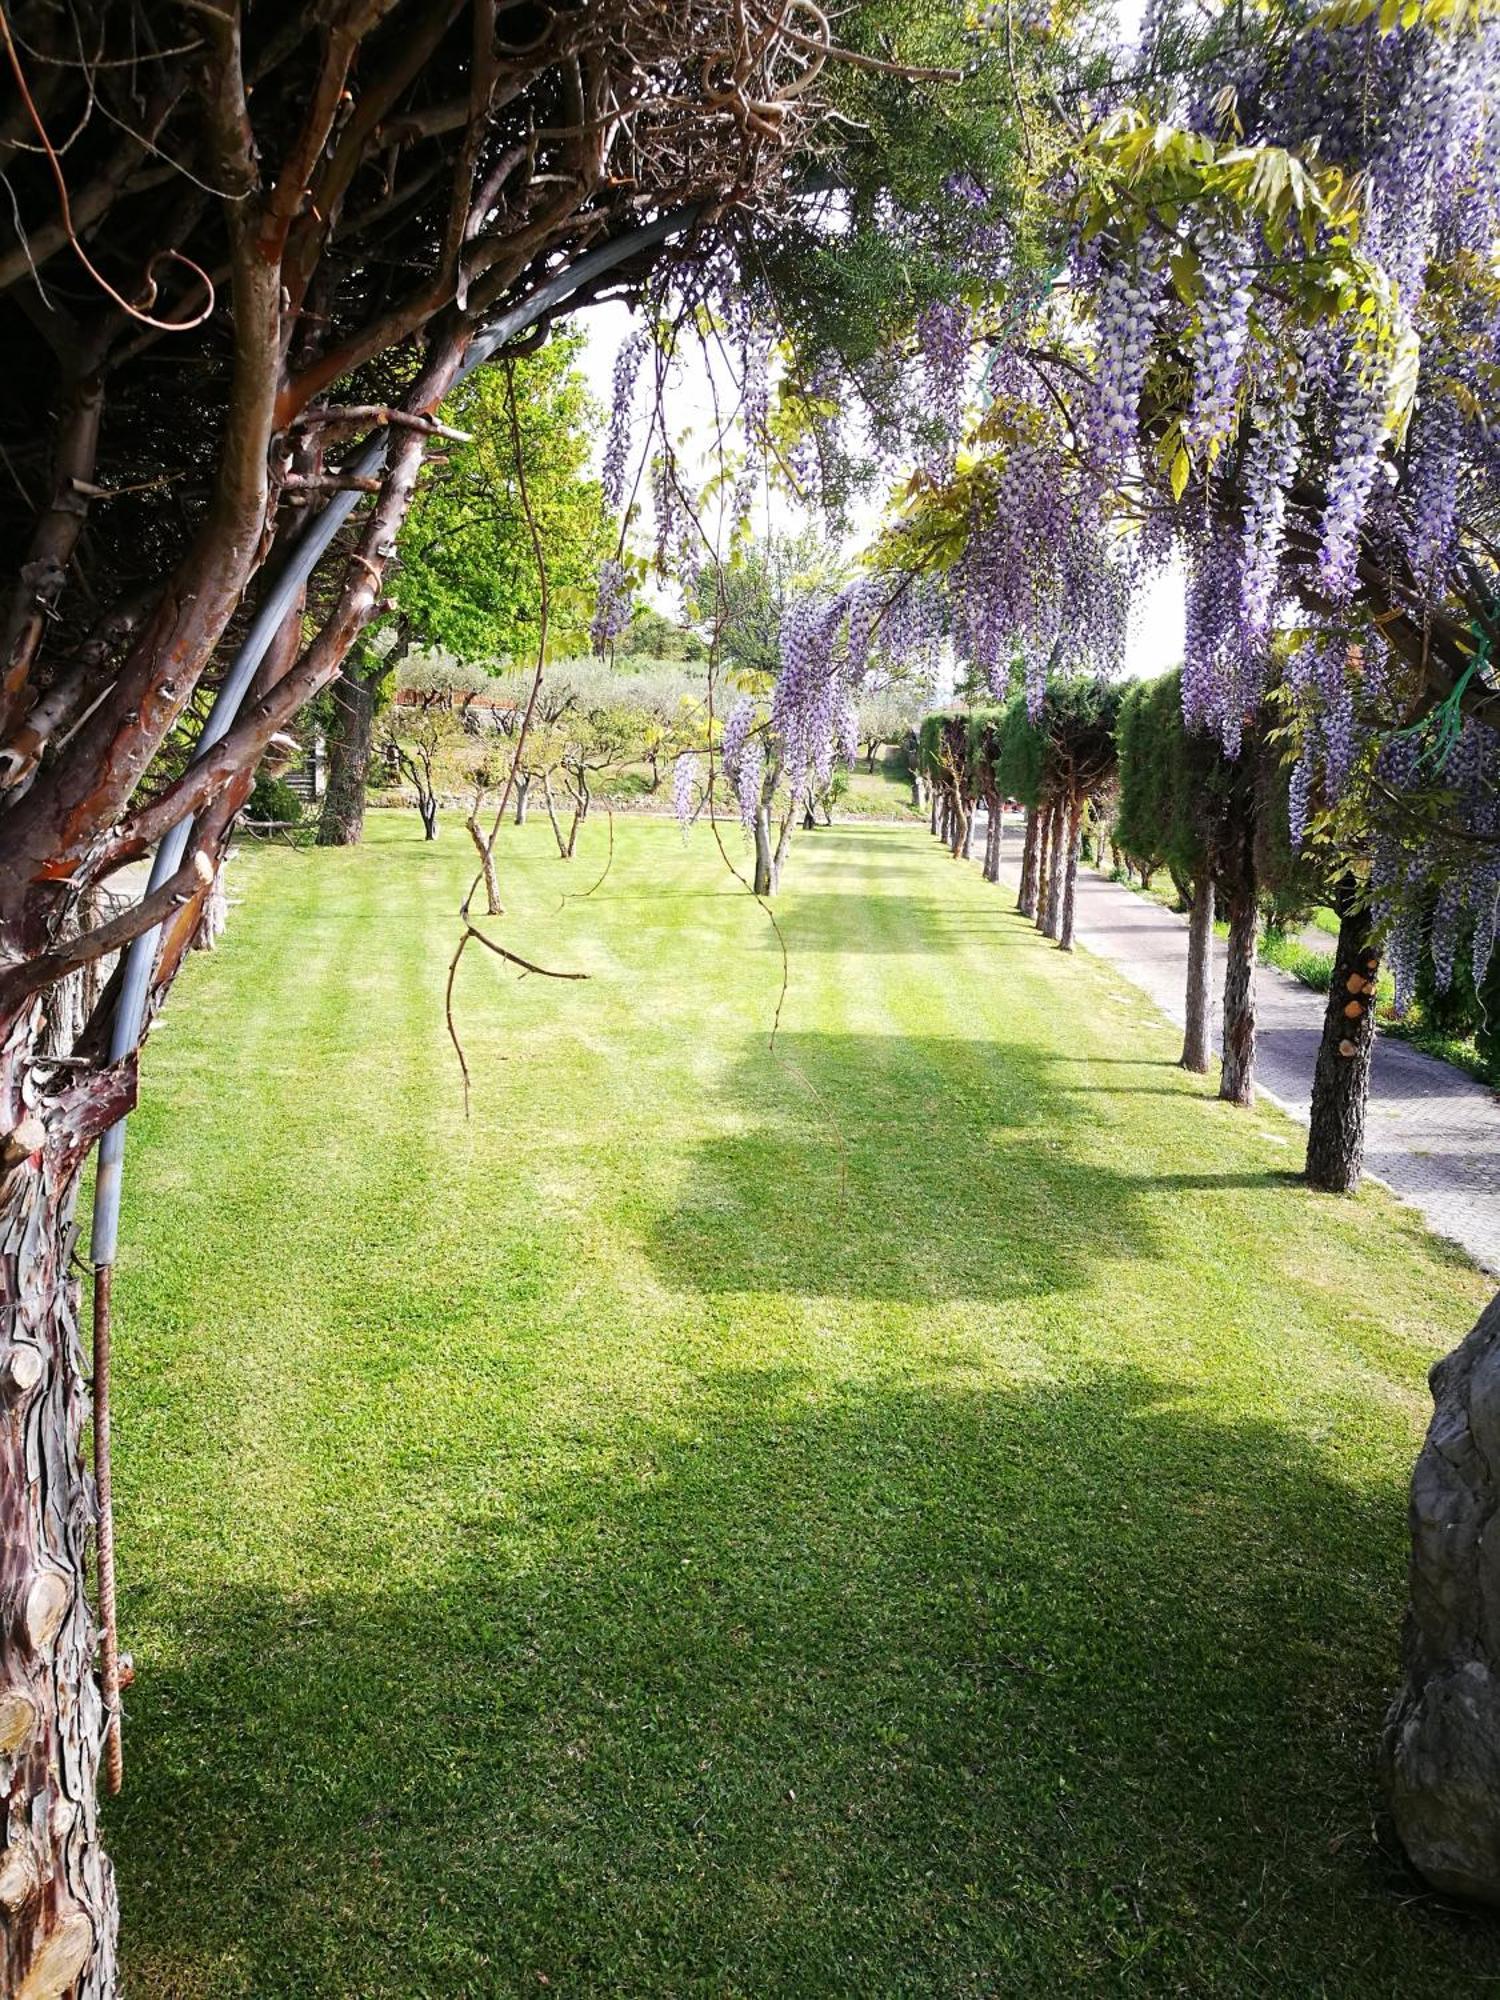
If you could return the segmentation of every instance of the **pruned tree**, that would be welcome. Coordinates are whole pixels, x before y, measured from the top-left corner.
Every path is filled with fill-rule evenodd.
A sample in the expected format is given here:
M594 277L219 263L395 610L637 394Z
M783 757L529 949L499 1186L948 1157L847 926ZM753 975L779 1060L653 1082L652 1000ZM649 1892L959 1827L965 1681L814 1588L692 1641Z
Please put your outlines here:
M1074 909L1084 815L1091 802L1099 800L1112 784L1116 768L1115 725L1121 698L1121 687L1096 676L1073 676L1049 682L1039 704L1018 693L1000 710L992 711L980 736L979 781L999 799L1014 797L1028 810L1019 905L1063 949L1073 949Z
M1184 1041L1179 1065L1195 1074L1206 1074L1210 1064L1212 951L1215 898L1215 877L1204 815L1199 810L1209 772L1219 755L1218 744L1202 732L1189 732L1183 724L1180 675L1174 672L1129 688L1122 702L1118 726L1119 800L1114 836L1119 848L1136 862L1148 887L1151 872L1166 866L1183 889L1189 912Z

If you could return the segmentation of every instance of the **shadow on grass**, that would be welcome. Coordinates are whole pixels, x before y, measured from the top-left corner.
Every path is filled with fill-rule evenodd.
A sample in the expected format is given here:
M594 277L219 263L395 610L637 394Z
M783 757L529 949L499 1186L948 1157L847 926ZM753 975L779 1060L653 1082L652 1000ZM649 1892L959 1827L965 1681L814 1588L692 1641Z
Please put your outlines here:
M179 1595L134 1587L125 1625L151 1633L129 1703L129 1784L114 1818L131 1994L370 1996L589 1994L1437 1993L1478 1970L1487 1939L1389 1896L1370 1838L1370 1761L1392 1661L1401 1554L1401 1494L1340 1485L1304 1440L1258 1420L1226 1425L1174 1384L1131 1370L1015 1390L919 1380L839 1387L785 1368L712 1373L661 1416L623 1413L542 1481L519 1452L466 1514L435 1509L418 1573L350 1576L343 1592L237 1587Z
M991 1301L1083 1286L1103 1263L1159 1254L1153 1211L1161 1183L1100 1164L1094 1139L1099 1094L1032 1044L946 1037L783 1034L773 1055L754 1041L725 1087L724 1100L747 1113L747 1124L701 1144L679 1206L655 1219L646 1244L663 1281L682 1292L768 1291L800 1295L928 1301L973 1297ZM884 1231L869 1228L871 1215L889 1218Z
M821 888L799 895L793 893L776 901L775 912L789 951L795 956L853 953L928 957L970 949L977 943L987 950L1011 947L1048 944L1006 911L922 896L860 891L843 899L837 892ZM889 880L889 865L880 872ZM768 948L779 950L773 939Z

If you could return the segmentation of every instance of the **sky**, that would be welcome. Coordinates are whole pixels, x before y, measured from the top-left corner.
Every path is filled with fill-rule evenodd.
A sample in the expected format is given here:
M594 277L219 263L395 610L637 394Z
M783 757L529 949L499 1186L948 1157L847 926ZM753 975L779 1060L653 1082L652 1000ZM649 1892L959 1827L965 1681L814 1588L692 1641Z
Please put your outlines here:
M1135 610L1123 665L1126 678L1155 675L1181 662L1184 636L1183 575L1175 562L1142 589ZM615 355L631 327L631 313L617 301L586 310L575 322L587 337L582 362L593 392L606 411L612 402L612 379ZM667 418L675 439L707 439L714 429L713 400L705 364L695 355L685 357L678 379L668 386ZM1116 0L1121 41L1135 40L1142 0ZM850 552L876 531L880 509L872 505L856 524ZM776 526L796 528L802 518L792 502L784 500L776 512ZM639 419L635 464L644 445L644 421ZM720 370L720 398L735 394ZM603 445L602 430L595 447L596 464ZM645 406L644 385L639 385L638 406Z

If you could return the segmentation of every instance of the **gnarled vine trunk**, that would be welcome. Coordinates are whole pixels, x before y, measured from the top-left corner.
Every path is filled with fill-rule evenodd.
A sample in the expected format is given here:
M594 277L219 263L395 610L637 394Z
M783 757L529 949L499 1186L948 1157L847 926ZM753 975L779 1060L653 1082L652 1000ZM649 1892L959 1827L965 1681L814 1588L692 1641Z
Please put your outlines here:
M327 737L327 775L317 834L318 846L353 845L361 840L373 747L376 687L359 662L347 660L331 687L331 719Z
M1196 1074L1206 1074L1210 1063L1212 942L1214 906L1214 884L1210 872L1205 869L1195 881L1190 904L1185 1011L1185 1030L1180 1066Z
M1343 881L1334 895L1341 919L1333 974L1314 1077L1305 1175L1311 1186L1335 1193L1353 1193L1358 1187L1362 1172L1367 1100L1376 1026L1375 989L1380 957L1372 942L1373 925L1368 910L1352 880Z
M764 897L772 894L774 860L769 805L763 802L757 807L754 825L754 856L753 890L756 895Z
M1404 1683L1388 1717L1384 1751L1395 1831L1419 1872L1439 1891L1500 1907L1500 1533L1500 1301L1497 1297L1460 1346L1431 1370L1434 1415L1414 1473L1410 1497L1409 1605L1403 1643Z
M41 1052L42 1008L34 1003L6 1024L0 1058L0 1594L0 1792L5 1818L0 1863L0 1991L16 2000L73 1994L80 2000L104 2000L115 1992L116 1897L112 1871L99 1843L96 1789L107 1719L94 1669L99 1637L87 1590L88 1555L95 1528L95 1491L82 1448L90 1407L80 1326L80 1285L72 1263L74 1216L82 1159L95 1136L133 1103L133 1070L96 1072L72 1088Z

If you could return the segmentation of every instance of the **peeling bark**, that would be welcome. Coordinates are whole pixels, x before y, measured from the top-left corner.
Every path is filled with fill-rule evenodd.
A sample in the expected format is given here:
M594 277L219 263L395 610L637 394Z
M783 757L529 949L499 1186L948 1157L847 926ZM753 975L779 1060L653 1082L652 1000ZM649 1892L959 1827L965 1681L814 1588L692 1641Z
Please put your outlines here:
M96 1518L94 1486L82 1454L90 1406L79 1327L80 1287L71 1264L81 1159L101 1128L133 1103L134 1079L98 1071L71 1092L52 1097L40 1083L49 1074L38 1046L40 1008L33 1006L11 1021L0 1057L0 1437L0 1787L5 1812L0 1860L0 1992L33 2000L69 1991L82 2000L105 2000L115 1992L116 1886L98 1837L97 1779L105 1732L104 1708L93 1670L98 1635L87 1592L86 1560Z

